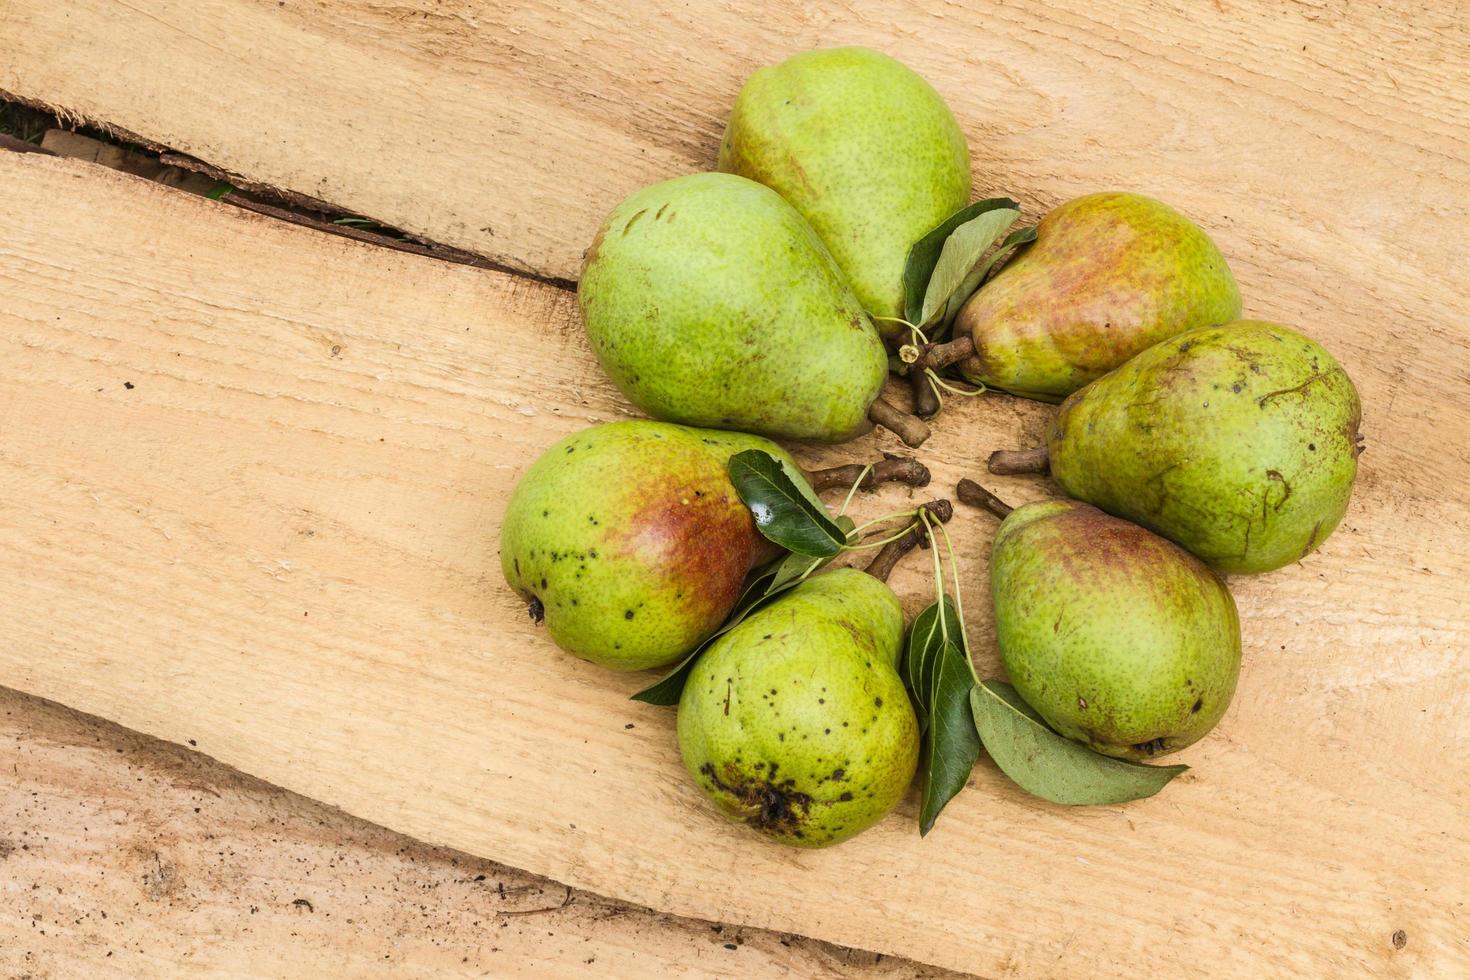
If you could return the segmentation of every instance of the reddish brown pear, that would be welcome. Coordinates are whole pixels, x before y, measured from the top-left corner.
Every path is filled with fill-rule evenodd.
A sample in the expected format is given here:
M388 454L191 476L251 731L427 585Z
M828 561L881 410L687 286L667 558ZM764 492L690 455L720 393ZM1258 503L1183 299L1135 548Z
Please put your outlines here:
M617 669L635 670L672 663L695 647L726 620L753 565L773 554L726 474L729 456L748 449L763 450L789 466L817 489L852 485L862 468L853 465L805 474L782 448L766 439L735 432L698 429L652 421L629 421L596 426L568 436L548 449L523 475L512 494L501 529L501 563L506 580L527 603L533 618L544 622L555 643L579 657ZM874 466L863 486L892 479L920 486L928 481L928 470L911 459L893 457Z
M1238 288L1224 257L1206 234L1181 213L1152 198L1130 193L1100 193L1077 198L1054 209L1038 224L1036 241L968 300L955 321L955 341L926 350L922 363L930 368L955 364L967 380L1027 397L1055 402L1110 371L1153 344L1190 329L1235 320L1242 310Z

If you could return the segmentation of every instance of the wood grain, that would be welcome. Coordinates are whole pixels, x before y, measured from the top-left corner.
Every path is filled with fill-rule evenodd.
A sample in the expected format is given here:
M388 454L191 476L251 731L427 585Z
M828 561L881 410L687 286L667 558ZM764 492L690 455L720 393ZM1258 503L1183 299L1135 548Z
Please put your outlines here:
M192 752L15 692L0 690L0 769L8 778L0 797L0 975L42 978L191 975L266 976L679 976L938 977L943 971L797 937L683 919L611 901L450 849L422 844L234 771Z
M1443 228L1467 219L1470 30L1456 3L1242 0L1181 4L1157 0L1054 0L1044 4L823 0L792 4L586 0L571 8L546 0L151 0L146 4L101 0L11 0L0 8L0 87L142 135L252 178L338 203L394 225L544 276L573 279L599 220L621 196L657 179L711 167L726 115L742 80L755 68L807 47L851 43L879 46L913 64L942 91L971 139L979 196L1005 190L1038 209L1083 192L1116 186L1155 193L1208 222L1232 259L1249 265L1252 279L1287 269L1304 291L1330 306L1340 289L1387 289L1406 300L1425 281L1468 280L1466 252L1445 246ZM1375 281L1350 285L1364 266L1376 269ZM1378 311L1397 321L1402 302Z
M1408 367L1361 351L1383 346L1377 323L1338 319L1320 337L1345 360L1368 404L1369 454L1349 518L1320 555L1272 575L1236 580L1248 656L1236 704L1213 736L1183 755L1195 768L1159 797L1130 806L1066 811L1021 796L985 761L927 840L917 838L912 801L874 830L833 851L793 854L715 820L679 768L669 712L625 700L644 679L610 674L558 654L497 579L497 524L509 486L543 446L569 431L627 410L592 364L567 293L511 276L396 254L281 224L71 160L0 154L0 366L0 607L8 612L0 681L179 743L380 824L658 910L786 930L979 973L1130 975L1142 972L1239 974L1443 973L1470 955L1464 868L1469 857L1470 683L1461 663L1469 632L1465 446L1470 398L1439 380L1463 365L1468 343L1459 329L1413 330L1418 356ZM985 450L1035 439L1048 408L995 396L954 407L925 451L941 488L976 470ZM992 533L987 517L963 512L952 526L982 671L995 670L983 559ZM807 459L844 462L892 445L876 436ZM911 611L923 602L924 572L908 565L894 579ZM993 481L1013 501L1045 495L1042 483ZM861 498L860 514L883 513L901 497Z

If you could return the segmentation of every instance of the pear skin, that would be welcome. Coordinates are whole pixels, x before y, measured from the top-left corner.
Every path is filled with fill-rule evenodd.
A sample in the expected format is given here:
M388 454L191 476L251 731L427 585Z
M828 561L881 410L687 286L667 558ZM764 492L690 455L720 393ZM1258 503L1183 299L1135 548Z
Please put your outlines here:
M1055 402L1115 368L1151 345L1189 329L1232 321L1241 315L1241 299L1235 280L1219 249L1201 229L1173 208L1143 195L1101 192L1071 200L1054 209L1037 225L1037 239L968 300L955 320L955 337L970 337L975 351L957 365L968 380L1026 397Z
M1018 692L1058 733L1104 754L1140 761L1173 752L1202 738L1225 715L1236 686L1242 652L1236 606L1225 584L1202 562L1172 543L1137 526L1075 501L1051 501L1018 507L1001 523L993 546L990 569L997 637L1003 664Z
M773 190L739 176L709 172L673 179L638 191L614 209L589 250L578 290L589 340L600 363L626 397L649 414L666 421L787 438L840 443L869 428L868 414L889 372L885 346L825 246L802 217Z
M824 847L847 839L877 823L901 800L916 770L919 747L917 719L896 669L904 628L901 604L887 585L856 569L840 569L815 576L752 615L711 644L689 674L678 709L677 730L682 759L698 786L723 814L778 842L799 847Z
M1052 476L1069 495L1137 523L1176 542L1222 573L1254 573L1272 570L1308 556L1332 533L1345 515L1357 469L1362 412L1358 392L1340 364L1317 343L1287 326L1261 321L1242 321L1190 331L1157 345L1065 401L1048 427L1047 447Z
M738 95L721 144L718 169L754 179L776 190L806 218L829 248L865 308L877 317L903 316L903 272L911 245L967 203L971 192L970 160L964 134L941 97L923 78L893 58L871 49L849 47L806 52L753 73ZM895 336L900 327L878 321L879 331Z

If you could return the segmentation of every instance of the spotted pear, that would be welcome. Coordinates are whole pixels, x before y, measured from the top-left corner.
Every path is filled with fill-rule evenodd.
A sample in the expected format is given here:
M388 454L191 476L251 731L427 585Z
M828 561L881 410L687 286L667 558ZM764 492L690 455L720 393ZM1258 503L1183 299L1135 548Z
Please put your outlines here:
M923 78L890 56L859 46L805 52L754 72L738 95L721 144L718 169L754 179L776 190L802 214L825 242L865 308L876 317L903 316L903 273L910 246L968 202L971 189L970 161L964 135L942 98ZM877 328L887 336L899 328L880 320Z
M811 848L840 843L878 822L901 800L916 770L919 745L918 722L896 669L905 625L899 600L884 582L862 571L846 568L817 575L756 612L714 642L696 662L683 689L677 716L678 741L685 765L701 790L722 813L783 844Z
M1222 254L1209 237L1184 215L1155 199L1132 193L1097 193L1068 201L1048 213L1037 226L1037 239L967 301L955 321L955 340L926 350L922 365L937 368L953 363L967 380L1025 397L1054 402L1112 370L1151 345L1193 328L1228 322L1240 317L1241 301L1237 284Z
M1075 500L1030 503L1007 513L1003 505L989 508L1004 518L994 540L989 566L1000 658L1018 693L1060 734L1104 754L1139 761L1174 752L1204 737L1224 715L1236 688L1241 658L1238 612L1230 592L1214 572L1182 548L1142 528ZM975 498L976 486L965 481L959 489L962 500L989 505Z
M634 670L668 664L689 652L727 619L751 566L773 555L773 548L762 538L725 472L730 455L757 448L788 464L818 490L852 485L861 467L851 465L805 473L782 448L766 439L736 432L694 429L655 421L627 421L600 425L572 434L553 445L523 475L511 495L501 529L500 558L506 581L528 604L533 619L543 620L553 640L574 655L615 669ZM864 480L865 488L890 479L921 486L929 480L926 468L910 459L895 457L877 463Z
M1241 321L1189 331L1148 349L1122 367L1068 397L1048 426L1045 448L992 454L992 473L1047 470L1067 494L1164 535L1224 573L1266 572L1298 560L1317 549L1342 520L1349 502L1360 450L1361 407L1358 392L1340 364L1317 343L1286 325L1260 321Z
M896 411L879 397L889 368L884 344L828 251L807 222L773 190L732 174L706 173L671 179L636 192L613 209L587 254L578 293L589 338L602 367L629 400L659 420L751 432L767 436L841 443L870 427L870 419L897 430L906 443L917 446L928 434L923 422Z

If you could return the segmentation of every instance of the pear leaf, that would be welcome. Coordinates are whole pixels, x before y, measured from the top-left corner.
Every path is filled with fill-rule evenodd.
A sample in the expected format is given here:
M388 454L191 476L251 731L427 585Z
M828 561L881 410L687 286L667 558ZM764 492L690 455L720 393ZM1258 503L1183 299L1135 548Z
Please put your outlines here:
M729 476L743 502L750 508L758 529L763 536L791 552L812 557L829 557L838 553L847 542L847 535L834 521L804 479L792 475L788 467L769 454L759 450L747 450L732 456L727 465Z
M914 700L922 731L920 834L927 835L945 805L965 786L981 748L968 698L975 680L962 650L962 627L951 598L947 594L917 615L907 637L902 674Z
M1027 226L1014 231L1005 238L988 258L974 266L948 300L942 321L945 329L949 328L967 300L1023 247L1037 239L1036 226Z
M1020 215L1019 208L997 208L980 214L956 228L945 240L927 286L921 308L921 326L929 323L946 312L950 303L957 295L996 240ZM973 279L970 291L979 285L983 272Z
M1150 766L1101 755L1052 731L1010 685L995 681L986 681L972 687L969 693L974 722L986 751L1006 775L1028 792L1051 802L1066 805L1115 804L1152 796L1189 767L1182 765Z
M672 706L678 703L689 672L700 655L720 636L732 629L751 613L767 604L771 599L795 586L831 561L834 556L814 557L789 553L757 568L748 576L731 614L719 628L702 642L665 675L653 684L631 695L631 699L657 705ZM856 535L855 526L851 518L844 515L836 518L835 522L850 543Z
M922 309L929 284L946 241L958 227L987 212L1002 209L1019 210L1018 204L1010 198L993 198L976 202L954 213L912 245L907 258L903 278L905 298L904 303L904 317L911 323L920 324Z

